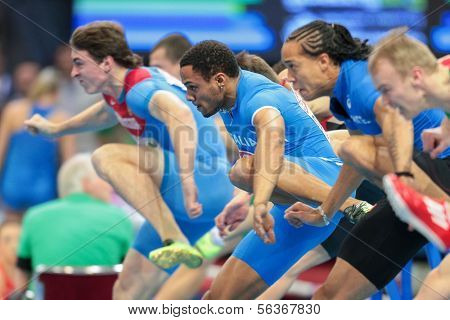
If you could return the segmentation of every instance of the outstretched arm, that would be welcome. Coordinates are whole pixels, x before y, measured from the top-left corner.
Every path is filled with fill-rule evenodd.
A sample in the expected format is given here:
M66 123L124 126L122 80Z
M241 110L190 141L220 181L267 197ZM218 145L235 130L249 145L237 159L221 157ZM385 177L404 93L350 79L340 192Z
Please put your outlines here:
M80 113L65 121L58 123L51 122L39 115L35 115L30 119L26 120L24 123L28 130L34 133L44 135L49 137L56 138L66 135L90 131L95 131L105 129L115 125L119 122L111 109L108 106L104 100L96 103Z

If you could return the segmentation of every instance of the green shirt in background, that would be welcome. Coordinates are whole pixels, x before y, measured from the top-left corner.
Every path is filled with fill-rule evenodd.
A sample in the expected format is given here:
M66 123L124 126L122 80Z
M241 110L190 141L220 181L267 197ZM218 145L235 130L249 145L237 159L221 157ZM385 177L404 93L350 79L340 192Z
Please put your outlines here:
M30 263L33 272L37 265L44 264L48 266L59 266L63 265L78 266L98 265L111 266L122 262L130 246L133 236L133 230L131 222L119 208L103 202L83 193L76 193L61 199L55 200L32 208L25 214L18 252L19 261L26 261Z

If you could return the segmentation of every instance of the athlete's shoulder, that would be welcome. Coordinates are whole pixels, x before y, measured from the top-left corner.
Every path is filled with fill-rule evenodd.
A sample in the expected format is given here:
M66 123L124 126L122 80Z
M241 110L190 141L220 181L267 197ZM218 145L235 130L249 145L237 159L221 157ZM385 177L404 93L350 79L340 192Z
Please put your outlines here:
M152 74L149 68L143 67L137 67L139 68L130 69L127 73L125 77L124 83L125 85L125 90L127 91L137 84L145 80L148 80L152 78Z

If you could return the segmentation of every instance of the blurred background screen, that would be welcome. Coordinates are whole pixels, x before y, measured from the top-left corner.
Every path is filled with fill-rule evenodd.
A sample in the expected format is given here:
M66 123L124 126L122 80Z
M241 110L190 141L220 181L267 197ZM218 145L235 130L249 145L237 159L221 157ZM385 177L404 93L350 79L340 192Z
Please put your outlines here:
M440 10L439 17L433 15L427 16L434 9L429 5L438 6L440 1L416 0L253 0L174 0L170 1L160 0L127 0L75 0L73 6L73 28L94 20L115 20L123 24L127 33L127 37L133 49L139 52L147 52L158 39L172 32L182 32L193 42L209 39L215 39L226 43L235 51L246 50L257 53L272 62L277 60L283 39L297 27L316 19L330 21L346 25L355 36L375 42L389 29L399 26L409 26L411 35L432 45L437 52L448 52L450 47L450 10Z

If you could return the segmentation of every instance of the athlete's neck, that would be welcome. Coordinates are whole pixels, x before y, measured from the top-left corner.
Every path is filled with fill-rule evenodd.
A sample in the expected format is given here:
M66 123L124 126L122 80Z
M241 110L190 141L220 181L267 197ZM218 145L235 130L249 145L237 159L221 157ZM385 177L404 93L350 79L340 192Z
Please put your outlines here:
M237 90L238 84L241 74L239 74L239 76L235 78L228 78L227 84L225 86L225 91L223 103L222 110L227 110L227 111L231 110L234 105L236 101L237 95Z
M115 98L117 98L121 95L123 88L126 74L127 74L128 69L123 67L117 66L115 66L117 67L112 69L109 76L109 80L103 91L103 94L111 96Z
M327 81L323 85L323 91L322 91L320 96L332 96L333 94L333 90L336 84L337 80L339 76L340 70L341 69L340 65L336 65L327 69L326 72Z

